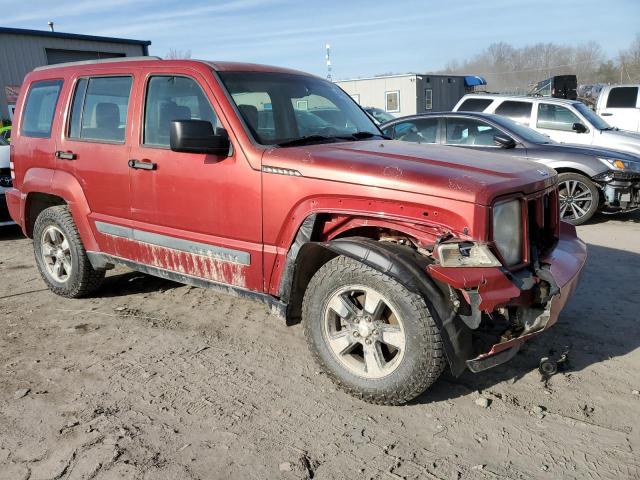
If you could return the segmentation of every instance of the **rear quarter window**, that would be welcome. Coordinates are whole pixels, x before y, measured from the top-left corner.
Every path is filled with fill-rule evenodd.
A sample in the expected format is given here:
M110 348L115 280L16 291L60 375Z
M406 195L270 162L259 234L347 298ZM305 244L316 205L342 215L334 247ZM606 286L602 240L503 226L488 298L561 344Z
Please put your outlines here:
M495 113L512 119L517 122L528 126L530 122L532 107L532 102L512 101L504 101L496 108Z
M606 106L608 108L635 108L638 95L638 87L617 87L610 90Z
M26 99L22 117L21 135L28 137L43 138L49 138L51 135L52 125L56 107L63 82L62 80L47 80L32 83Z
M462 103L458 108L457 111L478 112L482 112L492 103L493 99L475 98L469 98Z

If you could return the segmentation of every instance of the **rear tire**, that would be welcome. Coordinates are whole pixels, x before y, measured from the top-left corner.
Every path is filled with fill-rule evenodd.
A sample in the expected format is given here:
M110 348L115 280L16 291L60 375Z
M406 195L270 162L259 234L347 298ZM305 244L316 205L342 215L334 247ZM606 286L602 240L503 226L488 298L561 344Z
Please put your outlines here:
M600 201L600 193L596 185L587 177L581 174L570 172L558 174L559 182L560 208L560 219L574 225L581 225L589 221L598 210Z
M446 364L439 330L434 322L426 302L421 296L410 291L394 279L355 260L339 255L319 269L310 281L305 294L302 313L305 335L310 349L319 365L339 387L355 397L375 404L398 405L408 402L422 393L438 379Z
M33 237L33 243L36 262L42 277L50 290L63 297L74 298L85 296L93 292L99 288L105 275L105 270L96 270L91 265L67 205L50 207L42 211L37 218L34 226Z

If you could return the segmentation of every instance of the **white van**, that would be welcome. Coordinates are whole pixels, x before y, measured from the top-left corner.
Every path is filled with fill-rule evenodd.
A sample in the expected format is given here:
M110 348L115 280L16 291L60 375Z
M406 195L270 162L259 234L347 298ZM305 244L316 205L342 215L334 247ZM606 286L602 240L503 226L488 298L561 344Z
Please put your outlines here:
M522 96L510 96L494 94L467 94L456 105L452 111L470 111L492 113L508 117L517 122L526 125L558 142L591 145L640 154L640 133L623 131L611 126L583 103L578 101L544 97Z
M605 86L601 91L596 104L596 113L605 119L609 125L622 129L636 132L640 131L640 85L617 85L615 86Z

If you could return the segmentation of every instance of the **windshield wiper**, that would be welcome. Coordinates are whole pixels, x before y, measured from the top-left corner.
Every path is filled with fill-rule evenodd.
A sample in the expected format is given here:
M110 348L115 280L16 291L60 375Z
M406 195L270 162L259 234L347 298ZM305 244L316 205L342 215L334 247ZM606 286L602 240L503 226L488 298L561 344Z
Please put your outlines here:
M334 142L337 140L336 137L332 137L320 135L310 135L284 141L276 144L281 147L292 146L296 146L307 145L313 143L330 142Z
M373 137L379 137L385 139L390 139L382 134L365 131L359 131L348 135L337 137L343 139L351 139L358 140L369 139Z

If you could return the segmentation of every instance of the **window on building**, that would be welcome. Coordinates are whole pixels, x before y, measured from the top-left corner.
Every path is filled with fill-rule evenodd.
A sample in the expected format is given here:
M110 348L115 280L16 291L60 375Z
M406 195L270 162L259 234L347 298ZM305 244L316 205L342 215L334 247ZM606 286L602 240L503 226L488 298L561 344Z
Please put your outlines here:
M69 137L78 139L122 143L125 139L125 132L129 100L132 82L132 78L128 76L121 76L117 77L98 77L78 80L72 106L70 122Z
M540 103L538 107L538 116L536 125L538 128L565 131L573 131L573 123L582 123L579 117L572 112L567 108L559 105L543 103Z
M483 112L493 101L492 99L482 98L468 98L461 104L457 111L478 112Z
M451 117L447 118L446 137L446 143L454 145L494 146L494 136L501 133L490 125L484 122L475 119Z
M400 110L399 100L400 92L398 91L390 91L385 93L385 110L388 112L399 112Z
M606 108L635 108L636 106L638 95L638 87L615 87L610 90L607 101Z
M170 130L171 122L175 120L204 120L209 121L214 129L218 126L216 115L209 101L199 85L192 78L177 76L154 76L148 81L145 111L143 144L164 147L168 147L170 143Z
M505 116L517 122L525 125L529 125L532 108L532 102L514 101L504 101L496 108L495 112L496 114Z
M433 91L432 89L426 89L425 92L425 109L428 110L432 110L433 106L433 101L432 97Z
M27 137L49 138L51 135L51 131L55 109L63 82L59 80L41 81L33 83L28 93L24 109L21 131L21 134Z

